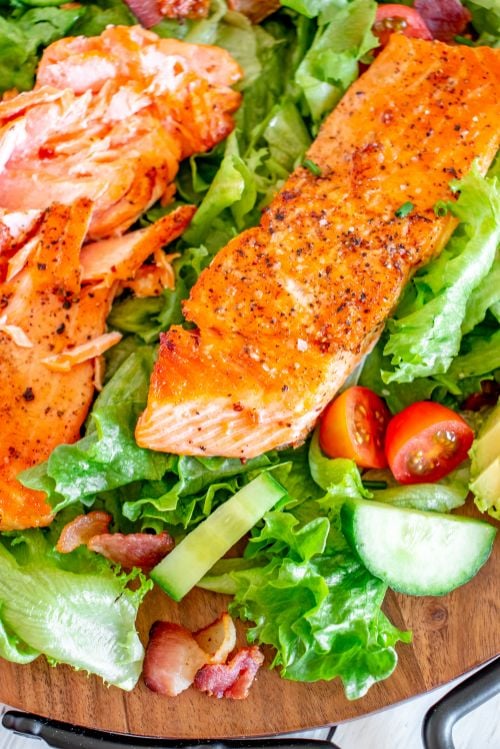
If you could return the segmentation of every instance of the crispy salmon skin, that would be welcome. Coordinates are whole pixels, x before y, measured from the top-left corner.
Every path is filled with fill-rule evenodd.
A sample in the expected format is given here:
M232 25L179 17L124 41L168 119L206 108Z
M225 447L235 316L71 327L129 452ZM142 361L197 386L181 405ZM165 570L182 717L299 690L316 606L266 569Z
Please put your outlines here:
M352 87L326 121L307 155L316 169L297 168L263 215L260 225L233 239L203 272L184 307L185 316L195 327L189 330L174 325L162 338L159 357L152 376L147 408L137 424L136 439L142 447L182 454L251 457L273 448L302 441L314 425L320 413L377 338L411 274L441 250L456 225L453 217L438 217L433 208L438 200L451 199L450 179L466 174L475 159L484 174L499 147L500 87L500 52L489 48L471 48L417 40L394 34L386 49ZM408 216L398 216L396 210L404 203L412 204Z

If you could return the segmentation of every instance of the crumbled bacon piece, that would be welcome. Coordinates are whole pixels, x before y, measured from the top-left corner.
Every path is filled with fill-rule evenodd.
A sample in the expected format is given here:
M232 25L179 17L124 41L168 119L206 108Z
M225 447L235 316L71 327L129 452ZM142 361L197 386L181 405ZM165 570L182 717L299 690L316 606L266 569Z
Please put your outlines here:
M208 656L197 644L191 632L185 628L175 623L156 621L150 631L150 637L145 656L143 671L143 676L146 686L153 691L166 696L175 696L185 690L192 684L196 674L207 661Z
M229 655L234 649L236 645L236 629L233 620L226 611L220 617L210 624L194 633L193 636L200 647L206 652L209 657L206 663L219 664L225 663Z
M90 538L87 545L90 550L101 554L112 561L120 565L126 569L139 568L146 572L150 570L158 564L174 546L174 541L166 531L158 534L138 533L125 534L117 533L101 533Z
M126 3L143 26L150 28L161 22L164 18L175 19L181 19L185 18L194 19L207 17L209 12L210 0L126 0Z
M124 0L130 9L143 26L147 28L150 28L161 22L163 18L159 8L159 4L158 0Z
M205 665L197 673L193 685L198 689L218 698L243 699L247 697L249 689L257 672L264 660L264 656L257 646L253 646L240 649L227 664Z
M103 511L92 511L87 514L83 514L78 516L64 526L55 548L59 553L68 553L76 549L81 545L86 545L93 536L107 532L112 519L111 515Z
M280 8L280 0L228 0L228 7L232 10L239 12L247 16L255 24L259 23Z
M210 0L159 0L159 5L160 11L165 17L175 19L187 18L194 19L207 17L209 12Z
M472 394L468 396L463 405L464 410L477 411L486 406L494 406L497 402L500 396L500 384L495 381L485 380L480 383L480 391Z
M194 634L185 628L175 623L158 621L152 625L144 663L143 676L146 686L153 691L168 696L175 696L193 684L197 689L217 698L242 699L246 698L258 670L264 660L264 656L257 646L245 647L238 650L227 663L227 657L236 644L236 632L232 618L225 611L219 618Z
M421 16L432 34L433 38L447 42L453 41L455 36L462 34L471 19L471 15L468 9L463 6L459 0L415 0L414 7Z

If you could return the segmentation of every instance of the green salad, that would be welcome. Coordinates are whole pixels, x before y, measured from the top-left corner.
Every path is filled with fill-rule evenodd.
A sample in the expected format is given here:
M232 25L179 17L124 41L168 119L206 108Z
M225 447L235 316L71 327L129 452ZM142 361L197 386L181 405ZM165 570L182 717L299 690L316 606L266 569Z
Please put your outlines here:
M249 623L248 639L275 647L274 664L284 678L307 682L340 677L349 700L363 696L372 684L388 677L397 665L396 643L410 641L412 635L395 627L381 608L389 585L371 572L346 536L342 506L376 500L422 511L447 512L465 502L470 482L468 462L437 483L398 486L386 471L361 472L352 460L326 458L315 435L299 448L272 451L242 463L239 459L185 457L140 449L134 439L135 423L144 408L160 333L183 321L181 302L219 249L238 233L258 223L262 210L303 157L324 119L370 59L379 42L372 30L378 4L372 0L285 0L280 10L255 26L220 0L213 0L209 18L195 21L163 21L153 28L158 35L225 47L241 65L243 99L232 135L210 152L184 161L178 174L176 202L166 208L155 206L140 219L145 226L181 203L195 203L199 209L185 234L173 247L176 286L153 298L118 297L108 317L109 328L123 333L121 342L106 353L105 383L87 419L84 436L75 444L58 446L46 462L24 472L19 479L27 486L45 492L56 516L49 528L0 534L0 657L25 665L42 654L53 664L65 663L101 676L107 683L131 690L139 679L144 652L134 627L137 610L153 582L139 571L126 574L84 546L66 555L54 550L63 525L89 509L104 509L112 515L114 532L168 531L179 541L251 481L267 473L284 488L284 495L253 529L243 557L219 561L200 581L206 589L233 594L230 612ZM500 162L498 158L485 178L475 168L461 181L451 185L460 194L456 202L436 206L436 211L453 213L460 223L441 255L414 275L377 344L357 374L359 383L380 395L394 414L416 401L431 400L461 411L472 395L500 385ZM51 42L68 35L97 35L109 24L133 24L137 21L122 0L82 1L66 6L58 0L0 0L0 91L30 89L41 52ZM471 33L457 43L500 45L500 8L489 0L464 3L472 14ZM499 517L495 497L480 506ZM483 409L473 417L481 422Z

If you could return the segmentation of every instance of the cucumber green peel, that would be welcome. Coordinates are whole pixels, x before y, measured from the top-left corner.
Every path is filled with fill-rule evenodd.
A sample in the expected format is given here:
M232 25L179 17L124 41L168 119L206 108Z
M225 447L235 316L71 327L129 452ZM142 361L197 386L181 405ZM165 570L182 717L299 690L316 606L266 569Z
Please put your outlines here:
M176 548L151 571L150 576L166 593L176 601L180 601L221 557L261 519L287 492L269 473L262 473L214 511L210 516L185 537Z
M444 595L470 580L487 560L491 552L496 530L491 524L482 521L459 516L395 507L368 500L348 499L344 505L341 512L343 530L347 540L369 571L396 591L412 595Z

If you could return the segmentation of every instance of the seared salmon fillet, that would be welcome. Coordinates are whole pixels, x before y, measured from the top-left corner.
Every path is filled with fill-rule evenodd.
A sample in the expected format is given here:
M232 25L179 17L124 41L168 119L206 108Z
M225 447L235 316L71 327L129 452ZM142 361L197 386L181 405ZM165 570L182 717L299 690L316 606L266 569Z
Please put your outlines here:
M207 151L230 133L234 126L232 114L239 106L241 95L230 88L241 76L240 68L226 51L215 47L188 44L174 39L162 39L142 27L109 27L98 37L72 37L57 41L45 50L38 69L36 89L0 102L0 208L16 211L44 209L54 202L69 204L82 197L89 198L95 203L88 234L92 240L122 234L147 208L160 199L169 202L175 189L173 183L180 160L196 153Z
M183 312L195 329L174 326L164 335L151 382L147 407L137 424L136 439L140 446L180 454L252 457L270 449L302 442L327 404L378 337L411 274L440 251L457 223L451 216L438 217L433 208L438 200L451 200L450 179L466 174L475 159L484 174L499 147L500 91L500 51L422 41L395 34L376 60L350 89L325 123L307 155L320 172L319 177L301 166L290 177L262 217L260 225L241 234L220 251L193 288ZM411 203L409 215L399 216L396 212L404 203Z
M67 373L53 373L40 361L44 355L59 353L72 344L81 342L103 331L108 310L107 293L91 297L88 293L80 295L79 272L79 254L91 217L91 201L81 200L73 206L55 206L45 211L35 232L30 238L31 250L23 269L10 280L0 286L2 322L11 327L10 333L0 327L0 418L2 426L2 438L0 444L0 530L9 530L47 524L51 519L51 509L45 499L45 494L25 488L15 478L20 471L45 459L57 444L76 440L94 394L93 379L93 363L89 361ZM21 337L19 341L12 333L17 329Z
M0 376L0 418L2 426L0 445L0 530L11 530L48 524L52 517L44 493L33 491L21 485L16 478L21 471L45 460L57 445L76 441L93 399L97 357L121 337L118 333L104 333L106 320L118 283L134 275L149 254L162 252L161 247L181 234L194 212L193 206L182 206L148 227L120 238L113 238L82 246L93 213L90 200L80 199L70 206L57 204L39 214L0 214Z

